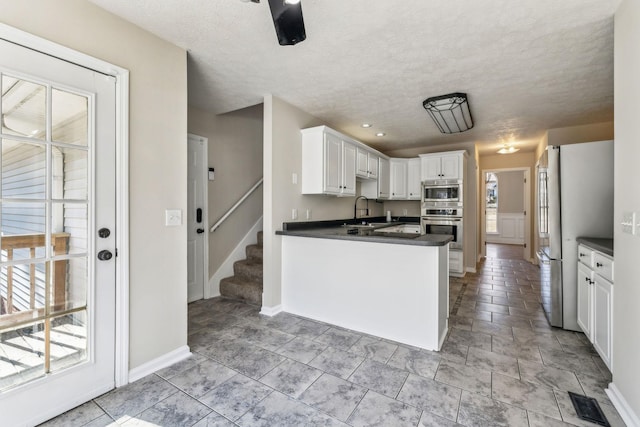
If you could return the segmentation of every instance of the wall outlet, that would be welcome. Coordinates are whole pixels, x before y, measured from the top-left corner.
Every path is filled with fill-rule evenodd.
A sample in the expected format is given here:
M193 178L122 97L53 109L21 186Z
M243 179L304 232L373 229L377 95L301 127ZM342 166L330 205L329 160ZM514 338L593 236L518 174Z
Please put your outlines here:
M312 210L310 209L306 209L306 218L307 220L311 220L312 216Z
M298 182L298 174L294 172L293 174L292 172L292 184L297 184Z
M182 225L182 211L179 209L169 209L165 210L165 225L168 226L178 226Z
M292 220L296 220L298 217L298 212L296 208L293 208L291 214L291 216Z
M408 215L408 211L407 209L403 209L403 216L407 217L406 216Z
M635 212L625 212L622 219L621 224L623 233L635 235L637 232L636 230L637 226L636 217L637 217Z

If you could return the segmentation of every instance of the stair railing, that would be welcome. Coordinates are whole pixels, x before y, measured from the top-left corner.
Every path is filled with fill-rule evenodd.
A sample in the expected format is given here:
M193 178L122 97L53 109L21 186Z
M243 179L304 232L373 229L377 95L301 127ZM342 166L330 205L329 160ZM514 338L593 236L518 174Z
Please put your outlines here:
M263 183L264 179L265 178L261 178L258 182L247 191L224 215L210 228L210 232L214 232L249 196Z

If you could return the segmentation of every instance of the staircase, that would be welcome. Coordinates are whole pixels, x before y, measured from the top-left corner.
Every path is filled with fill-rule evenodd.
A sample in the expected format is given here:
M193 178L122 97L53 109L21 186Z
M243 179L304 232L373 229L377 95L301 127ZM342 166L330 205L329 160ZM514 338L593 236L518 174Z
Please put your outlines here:
M223 297L232 299L241 300L250 304L262 306L263 277L263 234L261 230L257 235L257 244L246 246L246 253L247 259L234 262L234 276L225 278L220 281L220 292Z

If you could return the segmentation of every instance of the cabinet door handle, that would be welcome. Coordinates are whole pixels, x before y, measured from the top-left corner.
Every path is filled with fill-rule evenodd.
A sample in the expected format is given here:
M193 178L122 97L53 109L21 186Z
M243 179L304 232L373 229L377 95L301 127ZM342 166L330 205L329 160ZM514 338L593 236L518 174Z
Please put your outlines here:
M583 257L587 255L583 253L579 253L579 257Z
M603 267L603 264L598 262L596 263L596 267L601 268L599 267Z

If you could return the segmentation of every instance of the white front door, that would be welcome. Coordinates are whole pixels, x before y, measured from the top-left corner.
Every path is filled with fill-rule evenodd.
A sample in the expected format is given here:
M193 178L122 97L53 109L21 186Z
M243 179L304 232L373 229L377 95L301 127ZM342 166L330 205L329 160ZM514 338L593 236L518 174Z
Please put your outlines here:
M0 288L0 424L16 426L36 424L114 388L115 345L116 201L115 180L115 82L114 78L0 39L1 134L0 195L1 237Z
M208 230L206 210L207 156L207 139L196 135L188 135L188 202L187 206L188 242L188 303L204 298L206 250L206 239L208 235Z

